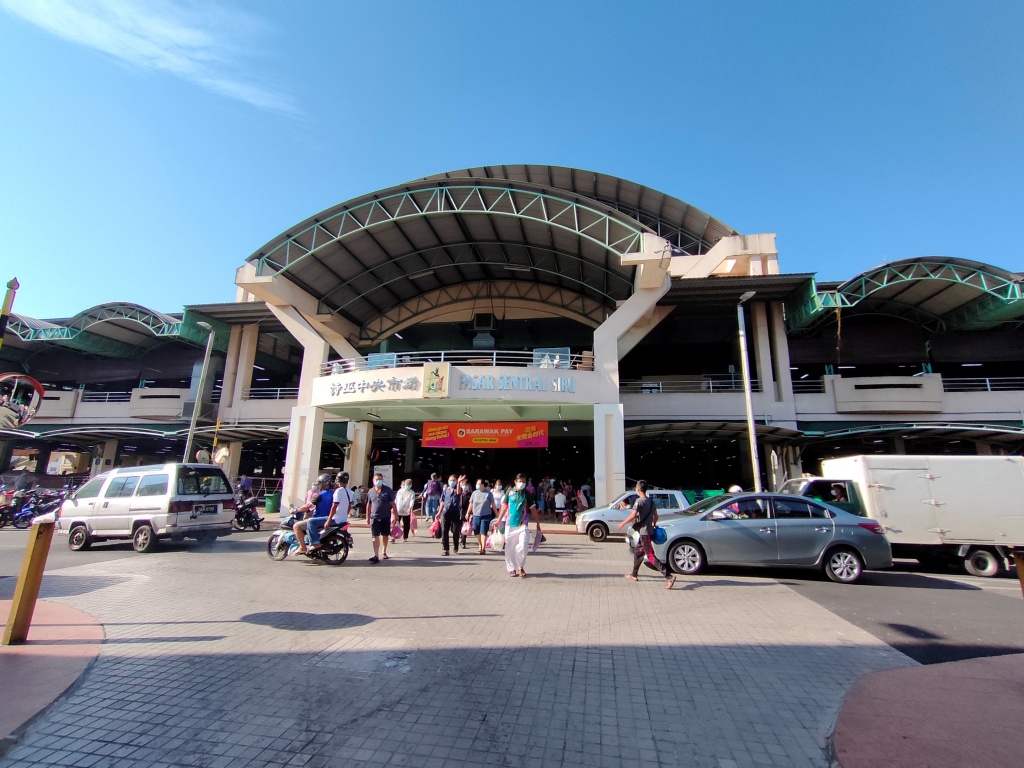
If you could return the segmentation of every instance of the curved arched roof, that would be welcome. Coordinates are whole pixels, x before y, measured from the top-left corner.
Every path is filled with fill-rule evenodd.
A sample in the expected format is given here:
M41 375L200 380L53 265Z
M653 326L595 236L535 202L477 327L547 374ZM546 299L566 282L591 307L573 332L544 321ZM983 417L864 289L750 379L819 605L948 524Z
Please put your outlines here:
M1024 276L984 263L952 257L917 257L880 265L836 286L819 291L811 282L808 292L787 304L787 322L793 330L806 329L835 316L836 310L849 310L856 314L879 314L903 317L935 331L984 329L1024 319Z
M523 165L466 169L424 178L356 198L319 213L280 235L248 258L260 275L281 274L318 299L320 311L336 313L358 326L363 343L381 339L416 318L478 306L479 311L502 313L510 282L517 286L511 300L519 307L529 305L594 326L632 292L635 267L622 265L620 256L640 250L643 233L658 233L681 251L701 254L734 230L681 201L619 178L576 169Z
M21 342L51 342L86 353L112 357L131 357L155 339L172 338L198 344L206 344L206 331L195 326L196 320L188 311L183 317L161 313L138 304L125 302L111 302L89 308L70 318L45 321L14 314L10 318L8 329ZM217 348L226 349L226 326L206 318L208 322L215 323L220 339L215 338Z

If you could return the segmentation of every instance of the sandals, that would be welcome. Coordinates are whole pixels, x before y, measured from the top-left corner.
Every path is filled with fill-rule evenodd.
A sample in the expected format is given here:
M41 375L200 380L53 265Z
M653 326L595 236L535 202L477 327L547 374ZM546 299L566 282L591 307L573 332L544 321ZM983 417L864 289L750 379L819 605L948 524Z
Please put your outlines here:
M376 556L373 556L369 558L369 562L374 563L374 564L379 563L380 559Z
M671 575L666 581L665 589L672 589L676 581L676 575Z
M385 560L386 560L390 559L388 553L387 555L386 553L382 555L382 559Z
M521 568L519 571L519 576L524 579L527 578L527 574L524 569Z
M509 576L512 577L517 577L518 575L518 573L514 572L509 572Z

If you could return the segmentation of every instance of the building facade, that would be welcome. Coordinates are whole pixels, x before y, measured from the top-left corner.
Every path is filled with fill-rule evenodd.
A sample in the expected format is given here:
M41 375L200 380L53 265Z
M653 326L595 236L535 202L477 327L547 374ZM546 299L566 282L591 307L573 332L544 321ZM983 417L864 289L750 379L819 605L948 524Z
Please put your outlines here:
M517 472L593 482L598 500L607 500L638 476L667 487L710 488L752 484L739 323L744 322L753 421L760 453L758 474L769 488L831 456L855 453L1017 453L1024 449L1024 309L1020 275L984 263L946 257L913 258L886 264L840 283L818 283L814 275L782 273L773 234L742 234L676 198L621 179L587 171L546 166L498 166L455 171L367 194L298 223L244 260L236 275L236 302L190 306L170 316L130 304L96 306L72 318L43 321L13 315L0 354L4 372L34 377L47 388L39 413L29 424L0 432L0 466L79 473L180 455L193 407L199 407L199 441L220 451L227 470L265 480L294 504L322 468L344 468L363 483L375 467L420 481L431 471L508 478ZM204 347L211 331L215 340L205 391L199 391Z

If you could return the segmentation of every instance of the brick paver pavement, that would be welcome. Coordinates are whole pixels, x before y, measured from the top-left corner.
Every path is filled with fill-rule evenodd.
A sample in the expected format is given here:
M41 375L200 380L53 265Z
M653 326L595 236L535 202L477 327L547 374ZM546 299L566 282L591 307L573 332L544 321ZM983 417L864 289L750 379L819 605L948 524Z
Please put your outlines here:
M439 544L423 537L391 547L392 560L371 566L368 535L359 530L350 561L338 568L301 561L271 562L264 552L265 536L236 536L207 550L189 547L62 570L44 579L43 596L66 602L101 619L108 638L100 657L74 690L40 718L0 765L9 766L372 766L670 766L827 765L826 743L844 694L866 672L910 665L910 659L771 579L714 574L679 581L671 592L653 572L637 584L624 580L629 558L622 543L595 544L580 537L552 536L528 562L529 579L508 578L499 555L441 557Z

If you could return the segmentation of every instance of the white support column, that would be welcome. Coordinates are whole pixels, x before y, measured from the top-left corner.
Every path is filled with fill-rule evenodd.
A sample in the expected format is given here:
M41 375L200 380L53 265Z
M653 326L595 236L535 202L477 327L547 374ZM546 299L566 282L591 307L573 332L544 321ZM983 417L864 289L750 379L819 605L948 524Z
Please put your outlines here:
M594 481L595 503L600 506L609 503L624 490L626 479L624 449L624 415L622 403L594 404L594 452L595 464Z
M373 422L349 422L347 426L347 436L350 441L344 467L345 471L349 473L351 482L358 484L368 485L370 478L370 465L369 456L372 445L373 433Z
M237 477L240 463L240 458L243 446L242 442L228 442L224 444L229 449L229 454L227 462L222 467L229 479Z
M95 475L113 468L119 445L117 440L109 440L97 446L98 449L94 455L90 476L95 476Z
M230 380L231 394L228 408L236 408L240 406L252 379L252 375L258 343L259 325L253 324L241 327L234 375ZM229 385L228 378L225 375L224 388L225 394Z
M757 398L762 406L762 411L767 408L768 404L777 401L771 356L771 349L766 310L764 303L760 302L755 302L750 305L755 371L760 386L761 396Z
M319 473L324 417L322 409L315 407L302 407L298 406L293 408L290 423L282 495L283 502L289 505L301 504L308 489Z
M769 322L771 331L772 357L775 367L775 377L777 393L777 401L793 403L794 399L791 365L785 326L783 307L782 302L772 302L769 306Z

